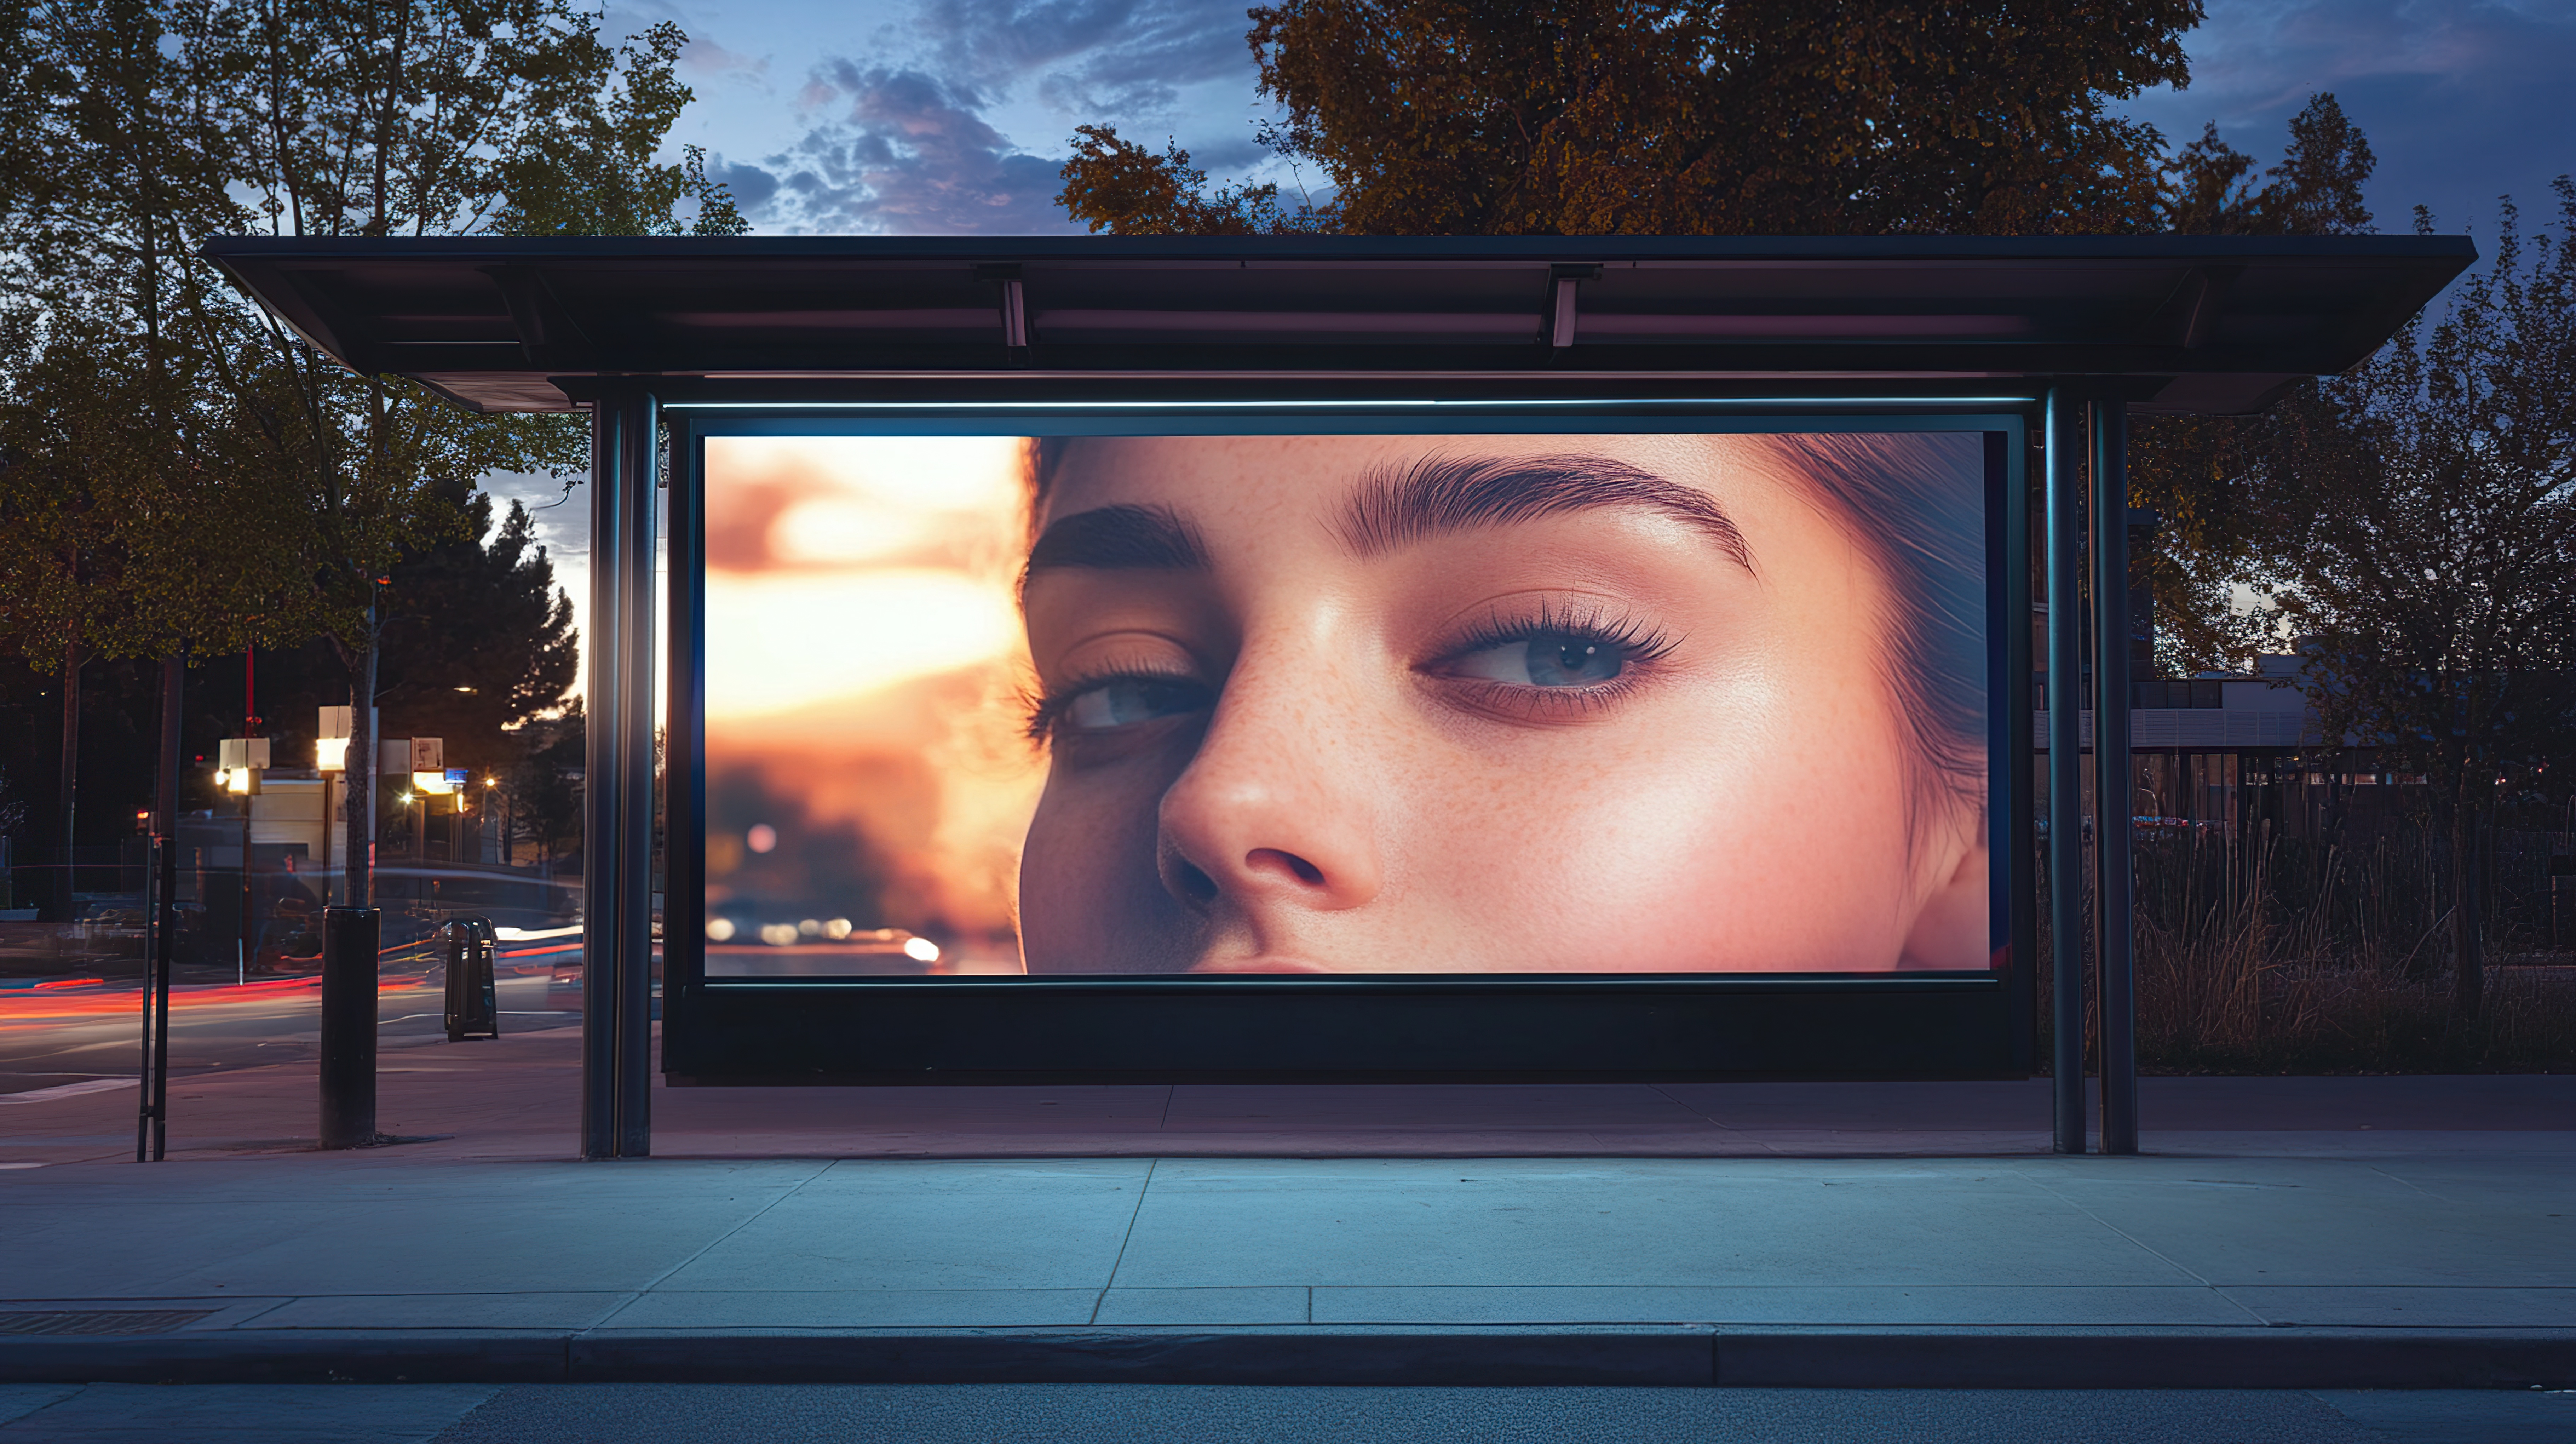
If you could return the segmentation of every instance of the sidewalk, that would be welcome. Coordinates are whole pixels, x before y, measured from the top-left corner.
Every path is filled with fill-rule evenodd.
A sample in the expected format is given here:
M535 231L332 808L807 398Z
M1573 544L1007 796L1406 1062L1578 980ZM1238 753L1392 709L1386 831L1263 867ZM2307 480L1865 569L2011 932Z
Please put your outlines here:
M1928 1084L1816 1083L1368 1085L1095 1085L1059 1087L663 1088L656 1073L652 1107L656 1158L1359 1157L1731 1157L2050 1156L2049 1081ZM2151 1078L2142 1080L2142 1122L2150 1151L2160 1154L2339 1157L2576 1148L2576 1072L2571 1074L2301 1078ZM428 1036L389 1046L379 1059L380 1128L391 1135L435 1138L397 1150L405 1159L568 1160L578 1155L579 1028L559 1027L452 1045ZM314 1068L303 1062L174 1080L170 1159L226 1158L310 1149L318 1111ZM0 1097L0 1166L131 1160L136 1096L130 1087L89 1085Z
M2045 1084L696 1090L658 1092L655 1159L574 1163L572 1031L387 1054L382 1126L440 1140L338 1155L309 1152L313 1075L302 1065L213 1076L174 1091L173 1162L132 1165L130 1089L0 1105L0 1219L10 1241L0 1304L0 1379L899 1380L2489 1388L2576 1379L2576 1077L2147 1080L2145 1158L2048 1156Z

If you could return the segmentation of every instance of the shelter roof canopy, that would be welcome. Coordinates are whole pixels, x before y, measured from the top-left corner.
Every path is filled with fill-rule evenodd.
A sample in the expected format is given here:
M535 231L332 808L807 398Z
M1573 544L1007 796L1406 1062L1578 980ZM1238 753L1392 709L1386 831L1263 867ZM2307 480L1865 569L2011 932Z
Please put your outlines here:
M2128 395L2137 411L2251 412L2297 377L2340 372L2363 359L2477 257L2467 237L2156 237L1472 238L218 238L204 252L290 327L353 370L411 377L478 411L572 410L613 377L649 377L665 400L998 399L1046 394L1228 394L1565 396L1900 389L1929 397L2042 379L2088 378Z

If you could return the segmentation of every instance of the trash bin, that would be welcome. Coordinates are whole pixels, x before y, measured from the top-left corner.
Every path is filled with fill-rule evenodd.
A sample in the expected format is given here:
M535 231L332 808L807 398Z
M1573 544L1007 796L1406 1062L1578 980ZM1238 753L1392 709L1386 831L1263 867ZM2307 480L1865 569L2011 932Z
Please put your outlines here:
M380 911L372 908L333 907L326 910L320 1004L320 1147L328 1149L371 1146L380 1140L376 1126L376 1076L379 1017Z
M454 918L442 925L446 967L444 1020L447 1038L453 1043L477 1036L497 1038L499 1029L495 976L497 937L492 924L483 917Z

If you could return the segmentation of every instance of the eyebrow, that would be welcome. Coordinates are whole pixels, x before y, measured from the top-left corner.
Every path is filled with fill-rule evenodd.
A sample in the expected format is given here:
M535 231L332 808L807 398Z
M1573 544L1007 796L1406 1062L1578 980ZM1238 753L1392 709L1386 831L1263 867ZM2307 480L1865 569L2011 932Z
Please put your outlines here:
M1725 510L1703 493L1614 458L1581 454L1505 458L1428 455L1400 468L1380 468L1362 476L1333 530L1350 552L1364 559L1458 532L1593 510L1628 509L1655 512L1697 530L1740 567L1754 571L1751 550Z
M1125 569L1197 571L1210 567L1208 552L1196 529L1167 507L1121 504L1074 513L1051 522L1032 547L1022 581L1050 569L1120 570Z

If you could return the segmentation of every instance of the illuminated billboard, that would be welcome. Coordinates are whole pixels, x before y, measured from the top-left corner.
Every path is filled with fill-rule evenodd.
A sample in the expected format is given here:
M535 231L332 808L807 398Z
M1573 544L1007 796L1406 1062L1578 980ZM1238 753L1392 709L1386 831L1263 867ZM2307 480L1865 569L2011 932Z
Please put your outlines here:
M1458 433L1093 431L1078 435L708 435L702 437L704 983L1359 975L1971 975L1994 971L2007 933L1990 867L1989 433L1962 427L1689 431L1656 429Z

